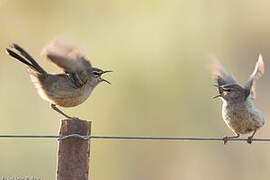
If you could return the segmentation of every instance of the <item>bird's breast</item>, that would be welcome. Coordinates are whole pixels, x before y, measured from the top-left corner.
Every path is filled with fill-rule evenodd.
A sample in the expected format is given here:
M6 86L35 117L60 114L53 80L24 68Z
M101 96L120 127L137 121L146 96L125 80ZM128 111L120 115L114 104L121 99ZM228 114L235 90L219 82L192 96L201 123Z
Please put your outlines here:
M225 102L223 103L222 114L223 118L226 123L231 129L237 133L241 134L245 134L255 130L263 126L265 121L263 116L261 112L258 110L256 108L252 103L247 101L247 102L236 104L229 104Z
M32 77L32 80L38 90L39 95L44 99L50 102L59 106L66 107L71 107L76 106L84 102L89 96L94 88L88 83L84 84L83 86L79 88L71 81L65 76L58 76L50 75L44 79L41 79L37 77Z
M54 101L55 104L64 107L71 107L76 106L82 103L88 98L92 91L92 88L87 84L86 84L80 88L67 89L66 91L60 91L57 93L52 93L50 97L51 97L50 99Z

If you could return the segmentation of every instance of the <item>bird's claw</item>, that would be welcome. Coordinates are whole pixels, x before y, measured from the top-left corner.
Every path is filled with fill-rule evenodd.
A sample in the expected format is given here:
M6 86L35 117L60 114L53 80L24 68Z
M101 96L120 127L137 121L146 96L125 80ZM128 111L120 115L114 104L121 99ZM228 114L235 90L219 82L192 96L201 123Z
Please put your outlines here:
M229 138L227 137L229 136L225 136L224 138L223 136L223 143L226 144L227 143Z
M71 119L76 120L81 120L79 118L75 117L71 117Z
M250 136L249 138L248 136L247 143L251 144L252 142L252 138L254 138Z

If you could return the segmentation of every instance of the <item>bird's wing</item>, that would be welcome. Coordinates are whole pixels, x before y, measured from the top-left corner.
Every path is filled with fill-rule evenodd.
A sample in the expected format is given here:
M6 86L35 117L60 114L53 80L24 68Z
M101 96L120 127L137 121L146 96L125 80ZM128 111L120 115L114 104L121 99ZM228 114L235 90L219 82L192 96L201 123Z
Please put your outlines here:
M255 68L253 72L250 76L245 86L246 89L250 91L250 94L251 98L255 99L256 95L255 88L255 80L259 79L264 73L264 64L263 59L261 53L258 58L258 60L256 64Z
M42 55L44 55L49 62L51 62L63 70L64 72L69 73L73 73L80 72L87 69L87 68L91 67L91 64L87 57L79 48L75 47L75 45L70 42L61 39L57 39L55 40L54 40L48 45L43 49Z
M210 59L210 62L211 72L214 79L217 83L218 87L219 87L226 84L238 84L237 82L231 73L227 72L222 66L219 62L216 57L212 56L208 59Z

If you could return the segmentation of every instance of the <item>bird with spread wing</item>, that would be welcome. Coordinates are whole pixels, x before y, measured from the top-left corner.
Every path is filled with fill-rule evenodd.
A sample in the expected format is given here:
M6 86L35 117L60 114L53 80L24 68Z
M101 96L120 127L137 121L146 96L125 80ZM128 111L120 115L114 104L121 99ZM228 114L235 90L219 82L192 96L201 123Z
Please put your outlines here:
M213 98L221 98L223 102L222 111L222 115L223 119L229 128L233 131L235 135L228 137L229 136L224 137L224 144L226 144L228 140L234 138L238 138L241 134L245 134L253 132L251 136L249 136L247 142L250 143L257 130L265 124L265 120L263 114L253 105L252 101L255 97L255 81L261 77L264 73L264 63L261 55L260 54L254 70L250 76L246 84L242 87L235 79L232 74L226 71L215 57L211 57L211 71L214 79L217 85L215 85L218 89L219 94Z
M67 41L61 39L57 39L52 41L49 45L45 47L42 54L45 56L48 61L54 64L61 69L62 69L63 73L57 74L51 74L46 72L36 61L36 60L17 44L13 44L11 47L12 49L7 48L6 50L9 55L14 58L27 65L30 76L41 97L50 103L52 108L63 115L68 118L72 118L64 113L58 108L55 106L68 107L73 107L78 105L84 102L89 96L95 87L101 82L106 82L110 84L110 82L100 77L105 73L112 71L104 71L98 68L92 67L90 62L86 55L82 53L82 51L73 44Z

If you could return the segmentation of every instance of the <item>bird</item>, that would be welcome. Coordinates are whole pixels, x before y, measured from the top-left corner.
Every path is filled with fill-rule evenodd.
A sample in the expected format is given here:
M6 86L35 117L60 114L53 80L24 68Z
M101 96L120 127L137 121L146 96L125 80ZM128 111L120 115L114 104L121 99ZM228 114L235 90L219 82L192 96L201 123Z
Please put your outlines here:
M62 70L62 73L54 74L49 73L42 68L33 57L20 46L14 43L10 47L6 49L7 54L26 65L27 65L27 69L33 83L37 90L40 97L49 102L52 109L70 119L78 119L78 118L69 116L59 109L57 106L64 107L73 107L82 103L86 100L97 85L102 82L111 83L101 77L104 73L113 72L109 70L105 71L101 69L92 66L89 59L74 43L61 39L55 39L44 48L42 54L45 56L46 60L52 63Z
M222 108L222 115L223 119L228 127L234 132L234 136L225 136L223 139L225 145L229 139L237 138L244 134L253 133L247 138L247 142L250 144L252 143L252 139L256 133L258 129L262 127L265 123L265 119L263 113L255 107L252 101L255 99L255 83L264 73L264 64L262 55L260 54L257 61L254 71L252 72L245 85L241 86L236 80L233 75L225 70L219 62L215 56L210 57L210 62L211 72L215 82L218 83L213 86L217 87L219 94L212 98L221 98L223 103Z

